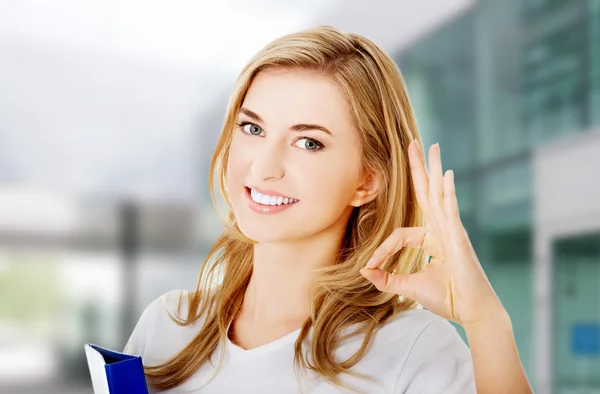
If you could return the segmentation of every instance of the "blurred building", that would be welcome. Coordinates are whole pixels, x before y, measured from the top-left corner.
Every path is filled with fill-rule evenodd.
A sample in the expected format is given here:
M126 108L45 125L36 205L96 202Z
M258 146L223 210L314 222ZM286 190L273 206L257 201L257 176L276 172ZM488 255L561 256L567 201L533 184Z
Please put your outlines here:
M600 0L510 0L506 1L480 1L467 12L415 42L408 49L397 54L398 63L404 75L426 145L439 142L445 167L454 169L461 215L488 276L511 316L520 354L537 393L567 393L586 388L600 390L600 357L598 348L600 320L600 136Z

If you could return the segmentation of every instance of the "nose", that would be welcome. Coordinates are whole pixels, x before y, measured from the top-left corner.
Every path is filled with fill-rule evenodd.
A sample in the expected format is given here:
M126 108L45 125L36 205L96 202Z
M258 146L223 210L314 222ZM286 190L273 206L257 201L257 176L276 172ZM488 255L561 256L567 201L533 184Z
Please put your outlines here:
M255 150L255 155L251 167L251 174L259 180L266 180L272 178L277 179L283 177L284 173L283 165L284 157L284 148L274 140L272 141L264 141L259 148Z

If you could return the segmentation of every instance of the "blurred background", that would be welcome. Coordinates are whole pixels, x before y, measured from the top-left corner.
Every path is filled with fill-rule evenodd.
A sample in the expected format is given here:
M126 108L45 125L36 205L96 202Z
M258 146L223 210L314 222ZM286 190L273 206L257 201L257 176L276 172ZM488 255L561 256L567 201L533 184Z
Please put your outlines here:
M519 352L537 393L600 393L600 0L457 0L352 2L337 0L279 1L272 0L174 1L106 0L102 2L74 0L0 0L0 393L92 393L82 345L88 341L121 350L145 305L169 289L194 289L200 265L220 231L207 191L208 165L222 122L230 90L244 63L265 44L283 34L325 23L370 37L393 56L404 76L426 146L439 141L445 167L454 169L462 218L485 270L512 318Z

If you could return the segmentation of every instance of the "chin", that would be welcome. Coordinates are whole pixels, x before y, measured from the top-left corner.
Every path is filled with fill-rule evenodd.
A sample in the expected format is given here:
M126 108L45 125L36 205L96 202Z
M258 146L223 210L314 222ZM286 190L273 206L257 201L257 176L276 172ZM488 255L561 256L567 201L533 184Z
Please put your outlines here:
M273 225L269 226L262 225L256 221L253 223L246 223L246 221L238 220L238 225L243 234L247 237L258 243L275 243L284 241L295 238L290 232L286 225L278 226Z

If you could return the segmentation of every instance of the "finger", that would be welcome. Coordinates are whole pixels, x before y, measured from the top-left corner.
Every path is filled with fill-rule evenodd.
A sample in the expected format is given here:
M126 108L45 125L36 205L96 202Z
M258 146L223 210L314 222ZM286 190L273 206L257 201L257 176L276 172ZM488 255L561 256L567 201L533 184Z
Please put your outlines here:
M364 268L360 270L360 271L363 276L374 284L377 289L384 292L401 295L417 301L417 289L419 288L418 283L422 274L421 272L412 274L398 275L381 270L371 270Z
M449 224L454 235L458 237L465 237L468 241L468 236L462 224L460 217L459 208L457 200L454 179L454 172L451 170L447 170L444 176L444 208L446 216L448 219L447 223Z
M417 201L426 217L428 217L429 205L428 207L429 193L429 179L424 165L423 156L419 143L415 139L409 146L409 161L411 172L411 176L415 190Z
M444 207L445 213L447 217L452 219L459 218L459 209L456 194L454 180L454 174L452 170L447 170L444 176L443 185Z
M443 182L443 174L439 144L436 143L430 147L428 155L429 165L429 202L438 215L442 214Z
M378 267L390 256L396 253L403 247L414 247L412 248L422 247L427 232L424 227L406 227L395 229L391 234L374 252L372 256L366 264L366 268L374 269Z

